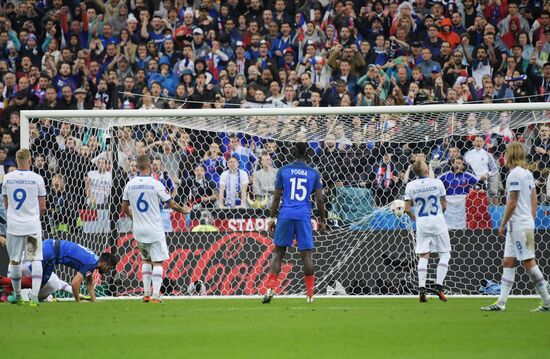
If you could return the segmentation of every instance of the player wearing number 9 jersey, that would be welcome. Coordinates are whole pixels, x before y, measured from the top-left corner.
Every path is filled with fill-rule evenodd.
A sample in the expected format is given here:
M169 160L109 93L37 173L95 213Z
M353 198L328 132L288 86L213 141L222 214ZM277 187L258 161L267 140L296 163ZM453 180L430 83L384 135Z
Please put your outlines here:
M151 281L153 289L152 294L152 302L157 304L160 300L160 289L163 278L163 271L162 262L167 260L169 256L160 209L164 203L169 203L170 208L182 213L189 213L189 208L180 206L174 202L162 183L151 176L151 163L149 157L145 155L141 155L135 160L140 174L128 182L124 190L122 209L133 221L133 234L139 248L143 261L141 268L144 294L143 301L147 302L151 301Z
M2 188L2 193L7 211L7 246L10 263L8 270L11 279L16 301L19 305L22 301L21 296L21 262L25 253L25 260L32 262L32 279L31 306L38 306L38 295L42 280L42 233L40 217L46 210L45 200L46 192L43 178L30 170L31 164L31 157L28 149L19 149L16 154L17 170L11 172L4 176Z
M429 169L424 160L414 162L412 169L418 178L408 183L405 190L405 211L416 223L416 252L419 256L418 264L419 294L420 302L426 302L426 283L429 255L433 252L438 253L439 260L437 268L436 285L434 291L442 301L448 301L443 291L443 283L448 270L451 249L448 228L443 213L446 208L446 202L445 198L446 190L441 180L429 178Z
M297 143L294 150L296 154L296 161L279 169L276 176L275 191L271 208L269 227L272 231L275 224L274 219L282 197L282 204L275 229L274 238L275 247L270 265L270 271L266 291L262 303L269 303L273 296L277 283L277 279L287 247L292 246L295 238L303 261L307 296L309 304L313 301L314 271L311 254L314 247L311 222L311 194L315 192L319 214L319 229L324 230L325 226L324 221L325 215L321 179L320 175L317 171L305 164L307 160L307 153L308 145L304 143Z

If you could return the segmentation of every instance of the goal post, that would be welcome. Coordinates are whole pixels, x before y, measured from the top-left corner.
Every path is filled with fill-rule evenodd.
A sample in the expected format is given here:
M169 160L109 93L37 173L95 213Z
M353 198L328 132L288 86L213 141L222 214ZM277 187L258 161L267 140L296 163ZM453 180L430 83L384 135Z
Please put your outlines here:
M406 183L414 178L410 168L411 161L423 155L430 165L431 175L439 177L453 169L451 161L458 153L467 159L476 137L480 136L496 167L482 184L460 184L465 189L455 193L450 181L447 198L452 210L449 219L453 252L446 284L451 293L465 295L492 294L498 289L503 243L496 235L496 228L503 213L503 181L507 175L502 155L506 144L514 140L524 141L531 169L538 176L540 205L536 234L541 266L549 276L550 242L546 182L548 175L543 159L531 150L539 137L538 127L550 122L550 103L504 103L498 104L371 107L145 110L21 111L21 147L30 149L35 160L34 170L47 178L49 204L45 222L45 237L59 237L76 241L98 252L109 249L121 258L116 274L102 282L103 294L109 296L131 296L141 294L140 258L131 234L131 222L119 211L124 185L135 173L134 160L138 154L149 154L153 162L153 173L180 203L188 204L194 209L188 217L163 209L163 222L171 255L165 266L166 277L163 288L167 295L188 295L189 285L199 280L205 283L208 295L255 295L263 291L272 244L270 233L266 232L269 203L273 192L275 170L291 162L293 142L308 142L310 147L309 164L318 169L323 178L329 228L326 233L315 232L316 291L320 294L351 295L399 295L416 293L416 266L414 225L404 217L399 218L389 209L394 200L402 199ZM304 293L299 254L292 249L282 268L280 294L294 295ZM523 272L513 294L528 295L534 292ZM463 169L478 180L480 163L466 163ZM435 262L430 260L429 284L435 279ZM238 172L228 171L228 160L237 162ZM311 226L318 228L314 211ZM71 273L61 269L61 278Z

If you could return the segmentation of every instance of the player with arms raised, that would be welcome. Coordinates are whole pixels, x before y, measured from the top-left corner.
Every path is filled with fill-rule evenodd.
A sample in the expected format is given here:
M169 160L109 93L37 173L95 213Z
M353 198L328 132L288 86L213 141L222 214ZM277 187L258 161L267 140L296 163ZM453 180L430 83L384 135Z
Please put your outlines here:
M447 273L451 247L448 229L443 214L446 208L445 188L441 180L429 178L429 168L424 160L418 160L413 165L412 170L418 178L406 185L405 194L405 211L416 224L416 247L415 251L419 256L418 264L419 294L419 302L427 302L426 293L426 282L430 253L434 252L439 254L439 260L437 268L436 284L434 291L441 301L448 301L443 291L443 283Z
M480 308L484 311L504 311L509 294L515 281L516 261L520 261L528 271L537 291L541 296L543 304L532 311L539 312L545 312L550 311L550 298L543 275L535 259L535 251L534 232L537 207L537 199L536 188L532 173L526 167L524 146L518 142L513 142L507 146L505 156L507 165L510 170L506 180L507 201L504 216L498 232L499 236L506 235L503 264L503 272L501 282L501 293L496 303Z
M124 190L123 197L122 209L133 220L133 234L141 253L143 261L141 268L144 294L143 302L160 303L160 290L163 279L163 268L162 263L169 258L169 255L160 209L163 204L169 202L170 208L181 213L189 213L190 209L186 206L182 207L174 202L162 183L151 176L151 161L147 155L139 155L136 160L139 174L128 182ZM151 281L153 289L151 297Z
M2 193L7 211L7 249L10 262L8 270L14 291L15 298L14 303L22 304L21 289L21 281L22 273L21 262L23 258L32 263L32 285L30 306L38 306L38 296L41 285L43 272L42 265L42 231L40 217L46 210L45 196L46 192L43 178L30 170L31 166L31 156L28 149L19 149L16 154L17 170L11 172L4 176L2 188Z
M308 304L313 302L314 272L312 253L314 246L311 222L311 205L310 200L311 194L315 192L319 214L319 230L325 231L325 211L321 180L321 176L317 171L305 164L307 160L307 151L308 147L307 143L300 142L295 145L296 161L279 169L276 176L275 191L271 207L269 227L270 232L275 230L274 237L275 247L270 265L267 287L267 291L263 297L262 304L270 303L277 287L278 274L280 273L282 261L286 253L286 249L291 246L296 238L303 263ZM282 197L282 204L276 226L274 220Z

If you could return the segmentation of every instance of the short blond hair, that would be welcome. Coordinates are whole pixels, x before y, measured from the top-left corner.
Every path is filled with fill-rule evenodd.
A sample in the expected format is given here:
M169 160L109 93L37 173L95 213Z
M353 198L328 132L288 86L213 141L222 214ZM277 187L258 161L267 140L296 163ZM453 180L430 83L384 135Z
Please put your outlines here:
M510 169L517 167L527 168L526 164L525 157L526 156L524 146L521 142L513 142L508 144L506 148L506 152L505 154L507 167Z
M18 166L25 165L27 164L31 157L30 151L27 149L19 149L16 153L16 161Z

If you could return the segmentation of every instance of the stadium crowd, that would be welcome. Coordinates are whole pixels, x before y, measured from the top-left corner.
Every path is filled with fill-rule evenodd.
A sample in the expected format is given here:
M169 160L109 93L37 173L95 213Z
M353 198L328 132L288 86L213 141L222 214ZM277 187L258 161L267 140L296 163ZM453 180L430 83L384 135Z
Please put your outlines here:
M0 2L0 100L1 114L0 171L9 172L19 140L19 112L30 109L164 109L256 107L295 107L412 105L430 103L550 102L550 3L539 0L417 0L412 2L392 0L315 0L311 1L257 0L196 1L176 0L92 0L14 0ZM458 176L446 178L450 196L460 182L462 196L481 181L493 204L500 204L506 168L502 157L505 145L515 139L526 142L542 199L546 201L550 148L548 126L529 126L515 131L509 130L509 113L494 119L471 116L461 124L469 135L404 146L379 141L374 135L382 124L357 117L345 124L334 123L334 131L310 144L314 153L312 160L324 177L327 196L335 196L335 189L344 186L371 189L377 205L386 205L401 194L405 183L414 177L408 166L419 156L425 156L437 176L450 171ZM118 164L128 179L135 171L135 156L149 152L154 159L154 173L174 195L198 208L267 208L273 189L276 169L292 160L288 143L237 134L185 130L173 126L150 125L118 130ZM73 217L84 208L107 210L114 180L106 135L100 130L44 120L31 123L31 146L35 159L35 170L46 177L56 223ZM319 132L316 122L285 124L281 129L305 134ZM457 178L465 170L475 176L466 187ZM258 134L267 133L270 122L258 124ZM69 179L84 179L85 186L68 183Z

